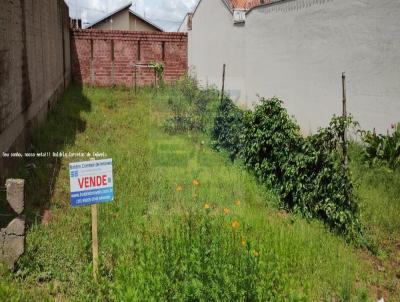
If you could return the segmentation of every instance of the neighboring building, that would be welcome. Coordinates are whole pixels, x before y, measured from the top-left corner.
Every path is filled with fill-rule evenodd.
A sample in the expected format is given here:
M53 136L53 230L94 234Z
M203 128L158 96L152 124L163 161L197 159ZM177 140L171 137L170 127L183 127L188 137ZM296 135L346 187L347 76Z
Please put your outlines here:
M73 29L81 29L82 27L82 20L80 19L76 19L70 18L70 28Z
M163 32L163 29L153 23L147 19L130 9L132 4L130 3L108 14L97 20L88 26L87 25L87 29L117 30L143 31L150 32Z
M365 130L375 128L380 132L385 132L391 123L400 121L400 38L400 0L346 0L272 0L268 1L200 0L192 13L188 14L180 27L179 31L188 32L188 48L189 64L197 75L198 80L205 85L214 84L221 88L222 74L222 65L226 62L226 78L225 87L236 102L252 107L258 100L257 94L264 97L277 96L284 100L287 109L298 121L304 133L315 132L318 127L327 125L332 115L341 113L341 102L342 98L341 73L346 71L347 81L347 96L348 110Z

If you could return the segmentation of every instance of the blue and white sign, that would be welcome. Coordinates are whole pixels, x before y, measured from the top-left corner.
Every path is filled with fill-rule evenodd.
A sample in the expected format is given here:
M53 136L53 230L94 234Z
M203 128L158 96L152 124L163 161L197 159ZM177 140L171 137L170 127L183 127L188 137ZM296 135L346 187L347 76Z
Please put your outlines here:
M113 199L113 186L112 163L112 159L105 159L103 160L89 161L73 163L69 163L71 196L71 206L80 206L112 201Z

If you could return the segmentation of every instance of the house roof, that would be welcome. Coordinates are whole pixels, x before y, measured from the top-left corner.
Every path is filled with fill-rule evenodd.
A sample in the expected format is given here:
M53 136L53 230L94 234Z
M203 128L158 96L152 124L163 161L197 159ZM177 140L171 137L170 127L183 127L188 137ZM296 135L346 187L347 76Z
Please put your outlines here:
M163 32L165 30L163 29L159 26L152 22L148 19L143 16L140 15L136 12L131 9L128 11L133 15L145 22L159 30Z
M131 2L130 2L125 5L107 14L96 20L87 26L86 28L90 28L101 22L118 13L124 10L129 8L132 4Z
M239 8L240 9L245 9L247 10L260 5L264 3L264 1L258 0L228 0L228 2L233 9Z
M130 9L129 9L132 5L132 2L129 2L123 6L103 16L92 23L85 28L90 28L103 21L113 16L114 15L119 13L124 10L128 9L131 14L140 19L144 22L161 31L165 31L163 29L155 24L149 20Z
M237 9L239 8L249 10L257 6L265 5L274 3L275 2L282 1L280 0L221 0L227 7L233 13L233 9ZM190 13L193 14L195 13L199 5L202 0L198 0L194 8Z
M247 14L254 8L264 6L268 6L276 4L276 3L286 1L284 0L221 0L226 6L228 10L229 10L232 14L234 9L245 9ZM193 10L185 15L178 30L179 30L184 22L185 22L187 15L192 14L193 16L196 12L202 0L198 0Z

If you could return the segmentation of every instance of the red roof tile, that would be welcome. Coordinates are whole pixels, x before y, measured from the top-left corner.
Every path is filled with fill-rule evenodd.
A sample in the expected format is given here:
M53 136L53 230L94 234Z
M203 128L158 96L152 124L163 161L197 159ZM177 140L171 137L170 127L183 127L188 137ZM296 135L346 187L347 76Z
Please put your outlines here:
M231 4L232 8L238 8L249 9L253 7L257 6L261 4L271 2L268 0L229 0L230 4Z

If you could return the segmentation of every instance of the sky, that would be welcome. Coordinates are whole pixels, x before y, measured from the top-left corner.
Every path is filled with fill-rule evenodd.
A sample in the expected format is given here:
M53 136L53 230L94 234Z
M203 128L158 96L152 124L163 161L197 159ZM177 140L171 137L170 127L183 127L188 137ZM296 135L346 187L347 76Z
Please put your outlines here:
M84 23L90 23L108 13L131 2L133 3L132 9L163 28L170 31L176 30L186 13L190 11L198 0L65 0L69 7L70 11L70 17L75 18L81 18Z

